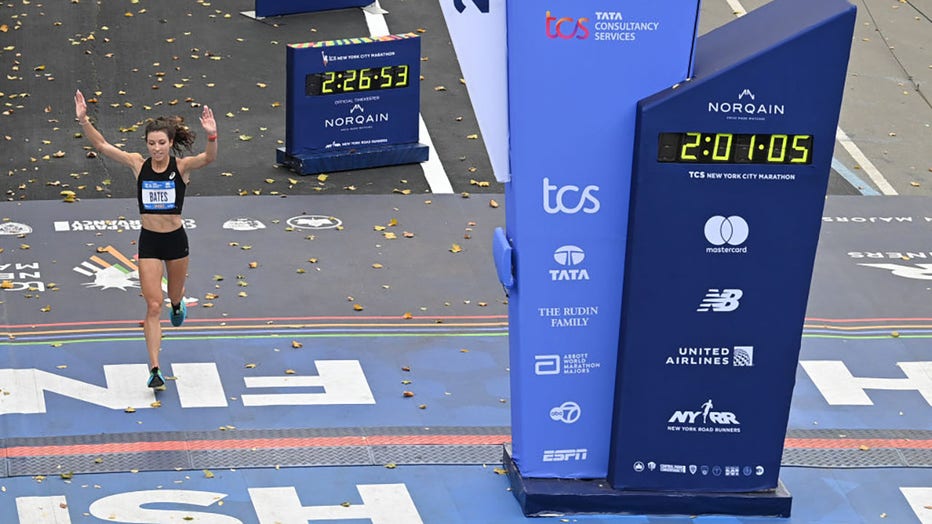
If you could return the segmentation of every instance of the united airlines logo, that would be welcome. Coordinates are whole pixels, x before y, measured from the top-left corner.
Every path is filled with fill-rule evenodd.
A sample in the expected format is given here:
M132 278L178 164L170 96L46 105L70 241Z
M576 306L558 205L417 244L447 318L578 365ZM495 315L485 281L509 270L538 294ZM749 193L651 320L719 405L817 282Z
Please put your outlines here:
M553 258L556 263L562 267L559 269L550 269L549 273L552 281L570 281L589 280L589 276L588 271L584 268L578 267L585 259L585 252L577 246L573 245L565 245L558 248L554 251Z
M736 367L754 367L754 346L733 346L733 365Z
M735 311L739 306L739 301L743 295L742 289L720 289L710 288L697 309L697 312L714 312L718 313Z

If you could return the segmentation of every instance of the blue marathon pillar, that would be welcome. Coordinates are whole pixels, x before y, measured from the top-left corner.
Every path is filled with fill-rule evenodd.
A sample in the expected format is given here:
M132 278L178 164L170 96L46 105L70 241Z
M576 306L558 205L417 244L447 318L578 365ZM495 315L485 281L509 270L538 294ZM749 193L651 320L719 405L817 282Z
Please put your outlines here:
M495 253L499 276L509 293L512 461L521 476L553 478L605 478L608 468L614 388L636 106L637 100L689 77L698 13L699 0L587 0L556 2L546 5L530 0L507 1L508 90L511 181L506 184L506 229L496 232Z
M698 39L694 78L643 100L638 106L635 152L612 446L610 482L615 489L708 492L747 492L776 489L809 291L855 19L855 7L844 0L776 0ZM690 511L701 514L710 508L699 506Z

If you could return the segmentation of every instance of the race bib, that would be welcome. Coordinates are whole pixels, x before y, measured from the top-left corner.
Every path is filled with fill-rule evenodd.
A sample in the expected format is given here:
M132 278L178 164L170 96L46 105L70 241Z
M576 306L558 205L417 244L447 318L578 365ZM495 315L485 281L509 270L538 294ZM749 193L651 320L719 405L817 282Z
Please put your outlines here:
M141 192L143 208L147 210L157 211L174 209L176 196L175 191L175 183L173 179L166 181L142 181L142 185Z

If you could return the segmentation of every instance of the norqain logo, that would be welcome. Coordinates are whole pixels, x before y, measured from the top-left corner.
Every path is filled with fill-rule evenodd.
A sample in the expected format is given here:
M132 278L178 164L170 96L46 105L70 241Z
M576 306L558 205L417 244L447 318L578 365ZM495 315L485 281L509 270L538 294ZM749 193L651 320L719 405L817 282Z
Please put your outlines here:
M710 113L731 114L754 115L785 115L785 106L781 104L760 103L756 101L756 97L753 92L746 88L738 96L736 100L732 101L712 101L708 102L707 111Z

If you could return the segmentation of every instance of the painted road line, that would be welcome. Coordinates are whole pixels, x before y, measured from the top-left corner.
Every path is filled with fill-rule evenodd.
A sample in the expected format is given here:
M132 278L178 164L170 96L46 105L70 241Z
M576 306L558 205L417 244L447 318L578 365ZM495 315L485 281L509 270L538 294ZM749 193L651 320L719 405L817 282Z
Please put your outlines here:
M737 17L746 16L747 12L738 0L726 0L728 4L732 9L733 13Z
M430 148L428 160L420 164L432 193L437 194L453 194L453 189L448 177L439 159L424 120L419 112L419 140ZM363 9L370 35L374 37L389 35L389 30L384 16L384 12L377 0Z
M870 179L877 187L882 194L887 195L898 195L897 191L893 188L880 172L855 144L850 139L844 131L839 127L836 133L836 138L838 141L867 174Z
M868 175L883 195L898 195L896 191L887 181L880 172L869 160L839 126L836 132L836 139L854 159ZM837 172L864 195L876 195L876 192L871 193L864 189L869 187L833 157L832 166ZM726 0L736 17L744 16L747 12L738 0ZM849 178L849 174L854 178Z
M880 193L873 189L869 184L865 182L852 171L839 161L837 158L833 157L831 165L833 169L853 187L865 196L878 196Z

